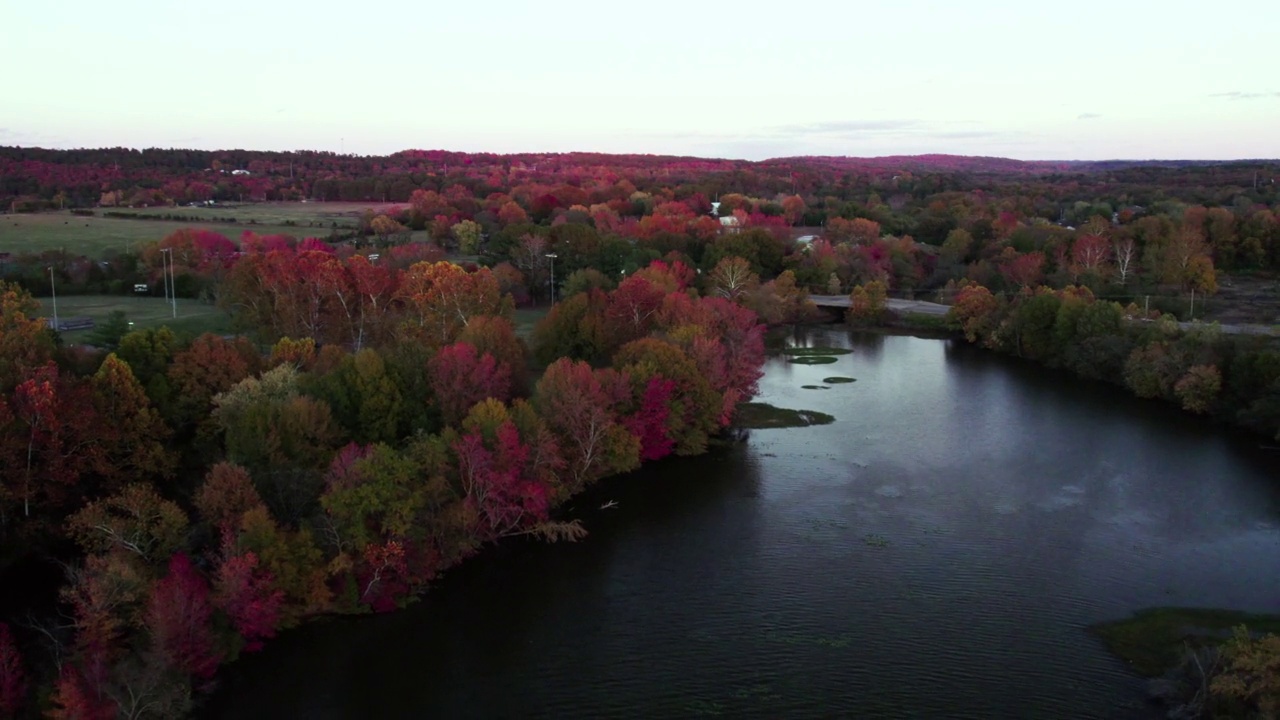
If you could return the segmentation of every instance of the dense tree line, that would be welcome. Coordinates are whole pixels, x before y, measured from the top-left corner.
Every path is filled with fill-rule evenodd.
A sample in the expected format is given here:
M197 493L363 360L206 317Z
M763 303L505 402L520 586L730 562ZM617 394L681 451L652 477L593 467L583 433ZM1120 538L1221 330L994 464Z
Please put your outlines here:
M1097 299L1087 288L1072 286L1057 291L1046 287L1030 288L1006 299L975 283L960 287L950 319L970 342L1069 371L1086 378L1121 384L1138 397L1167 400L1192 413L1203 414L1280 440L1280 350L1272 338L1224 334L1213 324L1195 325L1187 331L1171 316Z
M755 391L763 356L763 327L752 310L723 295L702 296L693 284L697 274L681 264L653 263L609 290L588 286L559 305L528 346L514 334L512 303L494 272L425 259L375 265L362 256L264 243L229 262L218 292L258 338L275 338L267 354L247 340L206 335L184 341L163 327L124 334L110 352L61 346L39 317L34 299L15 285L0 284L0 565L50 554L68 563L56 613L0 618L0 713L45 711L58 718L174 716L184 713L221 663L258 648L278 631L321 613L384 611L401 606L443 571L498 539L522 534L552 540L578 538L585 529L555 511L569 497L602 478L668 455L700 454ZM586 297L597 315L573 325L559 309ZM531 355L549 359L534 382Z

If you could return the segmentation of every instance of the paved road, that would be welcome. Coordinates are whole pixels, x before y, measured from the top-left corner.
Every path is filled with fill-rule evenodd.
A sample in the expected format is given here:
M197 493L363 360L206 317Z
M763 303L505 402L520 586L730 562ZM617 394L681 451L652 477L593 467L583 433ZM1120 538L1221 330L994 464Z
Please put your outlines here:
M886 303L889 309L896 311L938 316L946 315L951 306L931 302L894 299L887 299ZM1221 332L1228 334L1267 335L1280 335L1280 326L1249 324L1220 324L1219 328ZM848 308L850 304L849 296L810 295L810 299L819 307ZM1185 330L1205 326L1199 322L1180 322L1179 325Z
M941 316L946 314L950 310L950 306L931 302L894 299L887 299L886 304L889 309L900 312L908 312L920 314ZM827 307L837 307L848 308L850 305L849 296L810 295L810 299L818 306Z

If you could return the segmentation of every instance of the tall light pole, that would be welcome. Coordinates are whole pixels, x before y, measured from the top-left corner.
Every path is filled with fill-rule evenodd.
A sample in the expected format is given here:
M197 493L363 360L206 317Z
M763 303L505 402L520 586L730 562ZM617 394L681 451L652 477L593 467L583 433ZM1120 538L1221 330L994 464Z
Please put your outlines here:
M167 294L171 302L172 313L172 317L176 319L176 280L173 273L173 267L172 248L162 248L162 274L167 271L165 277ZM163 261L167 258L167 264Z
M52 299L53 311L53 328L56 332L60 329L58 317L56 294L56 287L54 277L54 268L50 265L48 269L50 275Z
M554 260L559 256L555 253L548 253L544 256L551 260L550 273L550 286L552 303L554 307L555 301L554 263Z

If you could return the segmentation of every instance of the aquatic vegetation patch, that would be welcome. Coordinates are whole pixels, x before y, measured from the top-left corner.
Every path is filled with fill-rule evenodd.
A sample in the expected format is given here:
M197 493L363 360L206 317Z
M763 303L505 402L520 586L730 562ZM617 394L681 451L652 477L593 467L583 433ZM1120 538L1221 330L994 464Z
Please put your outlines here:
M789 347L781 350L782 354L794 357L823 356L833 356L851 354L853 351L849 349L828 347Z
M719 702L697 699L686 704L685 710L693 715L702 716L719 716L724 713L725 707Z
M810 365L829 364L837 362L837 357L827 356L809 356L804 356L790 357L789 362L795 364Z
M766 403L751 402L739 405L734 422L735 427L746 429L765 429L799 427L828 424L834 422L834 416L817 411L779 408Z
M771 641L791 645L814 645L831 648L846 648L853 642L854 638L850 632L837 635L818 635L794 632L780 632L768 631L765 638Z
M888 539L883 536L875 534L868 534L863 537L864 544L873 547L887 547L890 543Z

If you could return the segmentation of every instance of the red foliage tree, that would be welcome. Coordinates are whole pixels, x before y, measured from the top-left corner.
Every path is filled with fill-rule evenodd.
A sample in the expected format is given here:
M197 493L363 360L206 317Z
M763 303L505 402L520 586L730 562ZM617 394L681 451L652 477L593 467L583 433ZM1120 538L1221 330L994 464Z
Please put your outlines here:
M1010 253L1014 256L1004 260L999 266L1000 274L1008 284L1026 288L1039 284L1043 278L1045 261L1046 259L1044 253L1036 251L1019 255Z
M442 348L429 362L430 384L437 405L445 422L451 424L461 421L475 404L489 397L504 402L511 398L511 369L504 364L499 364L491 353L479 354L474 346L462 341Z
M627 428L640 442L640 461L650 461L660 459L670 454L675 446L674 440L667 435L666 425L670 412L669 403L675 388L675 382L656 376L649 379L640 398L638 410L623 419L623 423Z
M19 461L0 469L0 480L11 497L21 498L23 517L30 517L35 513L56 511L85 474L101 466L103 457L99 434L103 428L94 409L92 394L87 384L61 376L57 366L50 363L33 372L15 388L12 403L7 412L0 407L0 423L8 416L10 426L3 429L0 445L8 446L10 459ZM12 452L15 443L21 446L17 456Z
M613 408L620 398L611 396L610 389L600 382L601 375L585 362L562 358L548 367L537 385L534 402L540 414L558 437L567 468L571 476L570 491L574 491L603 476L632 469L638 464L640 447L623 426L619 425Z
M475 530L480 540L493 540L547 520L549 503L547 487L526 473L530 452L528 446L522 442L516 427L510 419L502 419L489 438L483 428L475 427L454 441L452 447L457 459L457 465L466 505L476 518ZM483 408L479 413L490 413L490 408Z
M152 636L153 646L168 665L188 674L203 678L212 677L221 659L215 647L211 625L212 609L208 585L195 569L185 554L177 553L170 559L168 575L154 584L144 620Z
M666 293L645 278L632 276L624 280L608 297L608 305L605 311L606 324L612 335L612 345L616 347L648 335L653 326Z
M273 637L280 622L284 593L275 587L270 573L260 563L256 554L250 551L239 554L235 552L234 543L228 535L217 567L213 585L213 602L215 607L225 613L244 641L244 650L251 652L261 649L263 640Z
M398 600L408 594L411 590L409 562L405 546L397 541L391 540L384 543L372 543L366 546L362 556L358 574L361 600L369 604L373 612L388 612L396 609Z

